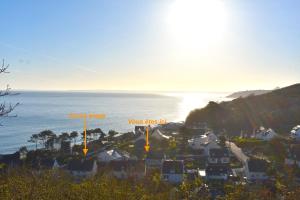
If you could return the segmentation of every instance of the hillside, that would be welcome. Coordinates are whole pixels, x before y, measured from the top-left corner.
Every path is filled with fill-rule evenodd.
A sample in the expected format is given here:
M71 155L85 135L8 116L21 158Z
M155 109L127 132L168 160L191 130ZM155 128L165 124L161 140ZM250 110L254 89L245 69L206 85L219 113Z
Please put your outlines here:
M272 90L246 90L248 91L243 91L235 92L227 96L229 98L237 98L244 97L242 98L246 97L254 95L256 95L254 96L264 94L269 92Z
M300 84L296 84L284 88L275 90L265 94L254 96L250 96L243 98L238 98L228 102L223 102L219 103L211 102L205 107L201 109L196 109L189 114L186 120L187 125L197 122L206 122L208 126L218 131L225 129L230 135L239 135L241 130L252 133L253 129L261 126L270 127L283 134L289 132L293 126L300 124Z

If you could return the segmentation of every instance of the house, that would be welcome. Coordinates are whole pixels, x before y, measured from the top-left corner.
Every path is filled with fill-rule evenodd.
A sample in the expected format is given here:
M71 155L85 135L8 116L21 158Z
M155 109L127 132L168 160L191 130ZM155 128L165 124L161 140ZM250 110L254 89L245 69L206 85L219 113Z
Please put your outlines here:
M245 172L246 176L249 181L255 181L264 180L268 179L267 171L268 169L268 165L267 161L266 161L262 159L250 158L247 162L245 166Z
M135 126L134 133L137 134L144 134L146 130L146 126Z
M114 135L113 137L113 141L117 142L121 141L134 139L135 135L136 136L134 132L127 132L125 133L119 133Z
M149 169L160 169L162 165L163 160L165 159L165 155L164 152L158 151L160 152L156 151L149 151L145 160L146 166L147 171Z
M87 178L92 177L95 175L96 175L98 168L97 162L94 160L84 160L74 159L70 161L67 166L67 170L69 171L71 175L82 178Z
M112 175L117 178L120 179L126 179L131 178L136 179L140 179L144 177L146 173L145 165L145 161L139 160L114 160L109 163L109 167L112 171Z
M211 148L213 149L209 149L209 152L208 159L207 159L209 164L229 164L230 161L229 152L227 148Z
M300 140L300 125L298 125L294 127L291 131L290 136L291 138L296 140Z
M162 164L161 172L162 178L165 181L167 181L171 183L177 184L181 183L184 179L184 162L181 160L164 160Z
M256 130L255 137L257 139L263 140L265 141L269 141L275 137L278 137L278 135L275 131L270 128L268 129L263 128L265 127L261 127L257 132Z
M152 132L150 136L152 138L154 138L160 141L162 140L166 140L170 139L170 136L167 136L162 133L161 132L158 128L155 128Z
M97 159L100 163L101 162L107 163L114 160L128 160L132 158L130 157L129 153L123 151L115 150L117 149L112 149L110 150L105 150L101 152L97 155Z
M198 137L188 140L188 146L195 150L204 150L205 154L208 155L209 149L212 148L220 148L218 144L217 143L218 139L216 135L212 132L207 132L207 133Z
M217 143L218 142L212 141L204 144L202 149L204 153L205 156L209 156L209 153L210 149L218 149L222 147Z
M199 150L188 149L188 151L182 150L184 151L180 150L176 152L179 154L176 154L176 159L179 160L184 160L184 162L195 161L199 161L205 159L206 159L204 154L204 150L201 149Z
M206 178L208 180L224 180L224 181L228 179L229 170L228 166L222 165L208 165L205 170Z
M288 156L285 160L285 164L290 165L297 165L300 169L300 144L295 144L291 145L288 151Z
M43 170L57 169L61 167L61 166L57 160L53 158L37 158L32 161L31 166L32 168L38 171Z

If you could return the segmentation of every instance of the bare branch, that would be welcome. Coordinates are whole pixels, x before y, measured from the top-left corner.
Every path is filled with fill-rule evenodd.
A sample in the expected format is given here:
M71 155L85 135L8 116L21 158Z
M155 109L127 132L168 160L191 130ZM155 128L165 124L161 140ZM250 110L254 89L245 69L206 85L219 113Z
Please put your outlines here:
M0 117L7 116L8 116L8 114L14 110L19 104L20 103L6 105L5 103L1 103L0 106Z
M7 70L9 66L9 64L6 65L5 62L4 58L2 61L2 66L0 68L0 73L9 73Z
M7 104L4 102L2 103L0 103L0 117L16 117L16 115L9 115L19 104L20 103L12 104ZM11 88L7 85L5 90L0 90L0 97L8 96L9 95L15 95L19 93L11 93ZM0 74L3 73L10 73L7 70L9 66L9 64L5 64L5 62L3 58L2 65L1 67L0 65Z

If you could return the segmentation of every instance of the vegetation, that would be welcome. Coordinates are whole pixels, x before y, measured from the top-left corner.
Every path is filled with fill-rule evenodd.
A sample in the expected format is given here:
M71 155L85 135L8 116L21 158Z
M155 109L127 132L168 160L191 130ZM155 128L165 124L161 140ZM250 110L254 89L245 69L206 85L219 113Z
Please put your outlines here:
M182 200L211 199L211 194L213 194L214 187L208 188L201 179L198 178L192 181L185 181L180 185L174 186L161 181L159 173L154 173L141 180L135 180L131 179L125 180L119 180L111 177L107 171L104 171L93 178L83 180L80 182L73 181L72 177L62 171L50 170L39 173L34 172L25 168L21 169L12 170L7 174L0 174L0 199L7 200L15 200L19 199L26 200L33 200L72 199L76 200L95 199L99 200L122 199L132 200L139 199L143 200L162 199ZM277 184L249 185L235 184L231 182L215 185L215 188L224 190L224 195L216 197L219 200L248 200L256 199L258 200L275 199L296 200L300 194L300 188L296 186L292 186L278 179Z
M227 102L215 103L217 102L210 102L206 107L192 111L188 116L186 120L187 125L200 122L203 123L207 123L209 127L216 131L220 132L224 130L232 135L239 135L241 131L252 133L254 129L261 127L259 126L270 127L280 133L288 133L294 125L300 124L300 84L296 84L285 88L278 89L268 93L256 96L251 96L244 98L240 98Z
M0 101L0 117L6 117L20 104L11 104L1 103ZM0 98L2 98L6 96L13 95L13 93L11 93L11 89L8 84L6 88L7 89L3 90L4 91L0 90ZM0 75L6 73L8 73L7 68L8 70L9 65L4 63L6 62L3 59L2 64L0 67Z
M102 174L94 178L84 180L78 183L73 181L71 177L64 173L59 171L45 171L41 173L35 173L24 169L13 171L6 175L1 175L0 182L0 199L20 199L24 200L41 199L45 200L60 199L73 199L79 200L88 199L90 200L95 199L99 200L122 199L142 199L146 200L155 199L168 199L171 188L171 186L161 181L155 174L146 179L138 181L134 180L118 180L106 175Z

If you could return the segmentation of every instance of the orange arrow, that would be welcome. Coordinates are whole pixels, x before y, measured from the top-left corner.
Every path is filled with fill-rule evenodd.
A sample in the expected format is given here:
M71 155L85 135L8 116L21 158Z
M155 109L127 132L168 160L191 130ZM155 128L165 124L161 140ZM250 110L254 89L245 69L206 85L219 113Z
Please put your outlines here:
M87 137L86 139L87 135L87 130L86 119L86 115L84 118L84 147L83 152L86 157L87 151L88 153L87 144Z
M148 130L149 131L147 126L146 131L146 145L144 147L146 152L149 152L150 148L149 141L149 134Z
M87 144L87 121L86 123L87 118L91 119L92 118L97 119L101 119L105 118L105 114L88 114L80 113L82 114L71 113L70 115L69 113L69 118L74 119L82 119L83 117L84 121L84 145L83 152L86 157L87 151L88 153Z

